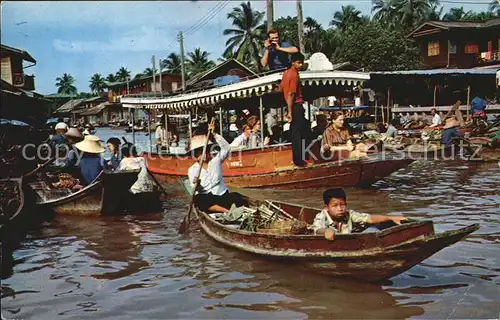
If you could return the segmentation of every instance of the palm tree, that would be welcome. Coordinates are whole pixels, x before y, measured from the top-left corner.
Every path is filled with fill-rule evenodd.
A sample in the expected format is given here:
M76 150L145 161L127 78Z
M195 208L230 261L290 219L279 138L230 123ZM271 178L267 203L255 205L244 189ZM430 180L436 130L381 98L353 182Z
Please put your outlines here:
M326 32L318 22L314 19L308 16L304 22L305 44L305 48L306 52L314 53L315 52L321 52L325 53L325 46L327 42L326 36Z
M188 52L187 67L187 72L189 77L198 74L211 68L216 65L213 61L208 59L209 53L200 49L201 48L197 48L192 52Z
M153 69L149 68L147 68L139 75L144 76L153 76Z
M181 60L180 55L179 55L175 53L171 53L167 58L168 59L161 60L160 65L161 70L165 70L170 73L179 74L181 73Z
M77 90L75 86L74 87L75 79L70 74L64 73L62 77L57 77L56 80L56 87L58 87L58 93L66 94L75 95L77 94Z
M375 12L373 19L390 26L394 26L397 22L397 15L399 8L399 0L372 0L372 12Z
M264 12L257 11L252 9L250 2L246 3L241 3L240 7L233 8L233 11L228 14L227 17L235 28L233 29L225 29L222 34L231 36L226 42L226 48L224 54L235 51L236 59L242 62L248 57L252 57L256 62L259 71L263 71L260 62L260 51L265 34L266 26L263 22Z
M109 74L108 75L105 80L108 82L116 82L117 80L116 76L114 76L116 75L111 73Z
M430 11L439 4L439 0L372 0L372 12L375 12L373 19L391 27L402 27L402 29L411 28L427 19Z
M500 3L496 0L492 0L490 4L489 5L489 11L497 15L498 16L500 16Z
M89 88L90 86L90 88L93 93L100 93L104 92L104 88L106 87L105 79L99 73L95 73L91 78L89 82L90 82Z
M353 27L362 22L363 18L361 15L361 11L356 9L353 5L341 6L341 11L336 11L333 18L330 23L331 26L333 26L342 31L349 27Z
M444 15L443 20L448 21L457 21L470 20L472 13L472 11L468 11L466 12L463 7L459 7L461 8L451 8L449 12L448 13Z
M129 79L131 74L129 70L124 67L121 67L116 74L116 77L117 81L121 81L123 82L127 81L128 77Z
M427 13L425 20L428 21L438 21L443 19L443 12L444 8L441 6L436 5L438 4L434 4L429 10Z

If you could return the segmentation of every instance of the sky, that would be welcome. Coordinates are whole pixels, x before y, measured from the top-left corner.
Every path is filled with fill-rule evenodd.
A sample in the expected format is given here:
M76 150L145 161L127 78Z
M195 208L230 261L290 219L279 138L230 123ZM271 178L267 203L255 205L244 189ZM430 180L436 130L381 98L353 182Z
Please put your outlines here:
M132 76L151 66L151 57L164 58L171 52L179 52L177 33L182 30L185 34L185 53L199 47L210 53L210 58L215 61L222 55L227 37L222 34L223 30L232 27L226 15L242 1L203 1L76 1L1 1L1 43L10 46L28 51L37 61L37 66L26 69L25 73L35 75L36 91L43 94L49 94L57 91L55 78L69 72L75 79L78 91L89 92L89 80L94 73L99 73L105 77L110 73L115 73L122 65L132 72ZM353 4L366 15L371 15L371 0L303 0L303 9L304 17L310 16L319 22L326 28L335 11L340 10L343 5ZM275 20L281 16L296 16L296 1L274 0ZM487 10L488 6L485 0L455 0L454 2L464 1L468 4L442 3L446 12L453 6L476 11ZM266 1L251 1L252 8L261 11L266 11Z

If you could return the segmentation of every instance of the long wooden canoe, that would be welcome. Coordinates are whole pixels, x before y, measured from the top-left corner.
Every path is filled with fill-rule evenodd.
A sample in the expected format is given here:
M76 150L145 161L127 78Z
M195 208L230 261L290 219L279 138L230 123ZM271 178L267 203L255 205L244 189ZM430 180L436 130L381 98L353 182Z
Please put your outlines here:
M41 181L31 182L30 185L37 195L37 204L45 208L49 208L57 214L64 214L90 216L103 215L111 215L125 212L132 213L139 213L148 212L160 208L159 195L157 192L134 195L128 191L136 180L139 170L133 171L126 171L104 172L93 182L84 188L74 192L66 188L50 188L45 182Z
M379 281L390 278L404 272L442 249L462 239L479 228L477 223L461 229L435 234L432 221L412 221L388 228L378 232L341 235L337 235L334 241L326 240L323 236L313 235L272 234L260 232L251 232L219 223L208 214L196 208L195 213L204 232L210 237L216 241L239 250L267 257L285 259L321 274L354 278L365 281ZM273 202L284 210L297 219L311 224L315 216L321 210L280 202ZM262 203L256 200L248 199L248 206L258 206Z
M368 185L391 174L396 171L409 165L414 160L404 157L396 157L385 154L377 153L356 159L347 159L327 161L322 161L318 157L310 159L307 167L295 167L292 162L291 144L285 144L266 148L232 152L228 159L223 163L223 174L227 185L232 187L251 188L298 189L320 187L350 187ZM176 182L181 178L186 178L188 169L195 161L190 154L184 155L168 155L146 154L147 167L158 179L167 182Z

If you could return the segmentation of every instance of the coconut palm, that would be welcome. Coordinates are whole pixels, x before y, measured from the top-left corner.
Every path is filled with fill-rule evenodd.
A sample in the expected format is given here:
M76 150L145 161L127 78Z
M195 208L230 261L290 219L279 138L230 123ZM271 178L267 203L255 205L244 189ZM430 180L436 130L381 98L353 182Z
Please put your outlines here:
M472 15L472 11L465 11L463 7L458 8L454 7L449 10L449 12L444 15L443 20L448 21L459 21L470 20L470 19Z
M429 10L425 18L426 21L437 21L442 20L443 16L443 12L444 8L443 7L436 4L434 4Z
M121 67L116 74L116 77L117 81L121 81L123 82L127 81L128 77L129 79L131 74L129 70L124 67Z
M325 46L328 42L326 38L326 32L318 22L314 19L308 16L304 22L305 44L305 48L306 52L314 53L315 52L322 52L327 51Z
M181 72L181 56L175 53L171 53L166 59L161 60L160 65L161 70L165 70L170 73L180 74Z
M189 77L205 71L215 66L215 63L211 60L208 59L209 53L200 49L201 48L197 48L192 52L188 52L187 67L187 72Z
M222 34L231 36L226 42L226 48L224 54L231 52L235 52L237 60L243 62L247 57L251 57L256 62L259 71L263 71L260 62L260 52L265 34L266 27L263 22L264 12L257 11L252 9L250 2L241 3L240 7L233 8L233 11L228 14L227 17L235 28L231 29L225 29Z
M74 87L75 79L70 74L64 73L61 77L57 77L56 80L56 87L58 87L58 93L66 94L75 95L77 94L77 90L75 86Z
M349 27L354 27L360 23L365 19L361 15L361 11L356 9L353 5L341 6L341 11L336 11L333 18L330 22L330 25L333 26L342 31Z
M496 0L492 0L490 4L489 3L489 8L490 12L491 12L497 15L498 16L500 16L500 3Z
M372 0L372 13L375 12L373 19L390 26L394 26L397 22L397 18L399 7L399 0Z
M153 76L153 69L151 68L147 68L140 74L142 78L142 76Z
M116 76L114 76L116 75L111 73L109 74L108 75L105 80L107 81L105 82L116 82L117 80Z
M376 20L391 27L411 28L427 19L430 11L439 4L439 0L372 0L372 12L375 12L374 16L374 20Z
M94 93L100 93L104 92L104 88L106 87L105 79L99 73L95 73L91 78L89 82L90 82L89 86L93 94Z

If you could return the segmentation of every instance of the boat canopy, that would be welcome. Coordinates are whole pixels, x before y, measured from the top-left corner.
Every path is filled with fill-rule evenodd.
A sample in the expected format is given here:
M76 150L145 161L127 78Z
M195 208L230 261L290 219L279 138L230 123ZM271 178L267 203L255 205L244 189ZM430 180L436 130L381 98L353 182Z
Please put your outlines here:
M177 112L197 107L211 106L222 102L226 100L238 98L248 98L262 95L276 91L283 74L283 72L279 72L240 82L214 88L165 97L144 97L128 95L121 98L121 102L124 108L168 109ZM305 89L307 86L330 85L340 85L355 86L363 84L363 82L370 79L369 73L346 71L323 71L317 72L305 71L300 73L301 82Z
M350 111L369 110L374 108L371 106L366 106L362 105L364 106L335 106L321 107L320 106L319 111L325 111L329 112L338 111L347 111L352 110Z

